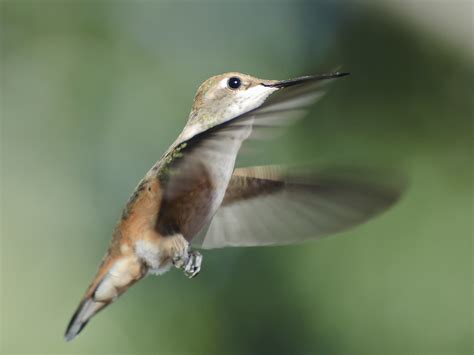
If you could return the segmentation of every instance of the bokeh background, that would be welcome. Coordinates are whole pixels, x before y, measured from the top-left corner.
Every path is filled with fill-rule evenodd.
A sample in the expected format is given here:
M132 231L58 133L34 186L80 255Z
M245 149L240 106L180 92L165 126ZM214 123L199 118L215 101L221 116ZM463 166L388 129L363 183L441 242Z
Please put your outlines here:
M1 353L305 354L471 354L473 345L472 152L474 60L471 1L322 2L222 1L77 1L1 0ZM159 278L150 277L130 290L118 302L92 320L83 333L71 344L62 340L65 327L97 268L125 202L140 178L173 141L183 127L197 86L210 75L233 70L273 79L330 71L339 67L353 74L332 84L328 94L307 117L276 142L262 146L254 163L306 162L387 167L405 172L411 182L407 193L395 208L369 223L333 238L296 246L205 251L202 275L191 281L175 270Z

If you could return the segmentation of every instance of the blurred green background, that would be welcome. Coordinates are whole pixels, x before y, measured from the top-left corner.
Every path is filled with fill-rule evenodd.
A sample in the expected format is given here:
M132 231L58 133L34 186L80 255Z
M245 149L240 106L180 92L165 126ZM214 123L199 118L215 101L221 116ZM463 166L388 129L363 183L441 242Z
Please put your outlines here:
M473 345L472 182L473 94L472 1L359 2L184 1L1 1L1 353L315 354L471 354ZM336 82L310 115L278 141L262 148L255 163L312 161L318 164L345 164L396 168L408 174L411 185L401 202L382 217L339 236L298 246L205 251L202 275L190 281L177 271L144 280L93 320L73 343L63 341L65 327L100 262L124 203L141 177L173 141L184 125L197 86L210 75L236 70L264 78L279 79L334 70L337 66L353 74Z

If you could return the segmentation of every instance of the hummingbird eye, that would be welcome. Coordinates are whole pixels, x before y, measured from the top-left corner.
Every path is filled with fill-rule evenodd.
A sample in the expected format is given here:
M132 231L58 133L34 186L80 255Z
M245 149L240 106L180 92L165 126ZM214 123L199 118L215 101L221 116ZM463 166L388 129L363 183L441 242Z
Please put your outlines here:
M228 79L228 87L234 90L238 89L241 85L241 79L237 77L232 77Z

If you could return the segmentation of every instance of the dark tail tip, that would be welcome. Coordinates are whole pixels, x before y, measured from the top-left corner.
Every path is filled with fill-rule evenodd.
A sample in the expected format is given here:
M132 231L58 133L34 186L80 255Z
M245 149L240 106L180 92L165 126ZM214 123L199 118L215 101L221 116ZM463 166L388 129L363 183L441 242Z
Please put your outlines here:
M84 322L81 322L76 324L71 321L66 331L64 336L65 340L69 342L70 341L74 339L82 330L86 325L87 325L88 321Z
M64 337L66 341L70 341L74 339L83 329L87 324L91 317L97 313L101 309L106 305L102 302L97 302L90 298L85 298L81 303L76 311L72 317L67 327Z

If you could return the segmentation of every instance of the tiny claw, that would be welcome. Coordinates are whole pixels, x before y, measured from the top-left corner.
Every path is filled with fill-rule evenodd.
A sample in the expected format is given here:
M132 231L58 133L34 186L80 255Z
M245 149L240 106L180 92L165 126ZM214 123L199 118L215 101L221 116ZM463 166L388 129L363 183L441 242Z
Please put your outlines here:
M201 254L199 252L195 251L190 251L188 261L184 269L184 272L187 277L191 279L198 275L201 269L202 260L203 258Z

